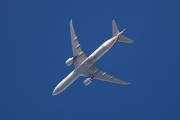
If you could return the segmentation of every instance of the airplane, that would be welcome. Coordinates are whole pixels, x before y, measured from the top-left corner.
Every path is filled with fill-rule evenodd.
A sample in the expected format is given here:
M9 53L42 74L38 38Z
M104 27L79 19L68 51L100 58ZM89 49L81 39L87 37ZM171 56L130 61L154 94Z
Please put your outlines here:
M94 64L97 60L103 56L118 40L118 42L133 43L134 41L122 35L126 28L120 32L119 31L117 26L115 20L112 21L112 25L113 37L104 42L101 46L97 49L88 57L86 56L82 50L75 33L72 21L72 18L70 21L70 22L71 44L72 42L73 57L70 58L65 62L67 66L70 66L74 61L75 68L72 72L59 83L55 88L52 94L52 96L54 96L62 92L63 91L76 80L79 76L84 76L88 78L84 80L84 84L87 86L88 85L92 82L92 79L97 79L109 82L111 82L126 85L130 84L130 82L126 82L118 79L110 75L105 72L103 72L97 68Z

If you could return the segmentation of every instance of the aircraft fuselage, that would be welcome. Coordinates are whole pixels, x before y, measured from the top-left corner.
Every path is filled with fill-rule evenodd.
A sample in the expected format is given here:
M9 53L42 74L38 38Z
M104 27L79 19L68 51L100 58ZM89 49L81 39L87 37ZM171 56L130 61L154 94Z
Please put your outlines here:
M119 38L121 36L122 32L121 33L116 35L105 42L97 49L85 60L75 69L66 77L56 86L54 90L52 95L56 95L62 92L63 91L76 80L79 76L85 72L100 58L112 47Z

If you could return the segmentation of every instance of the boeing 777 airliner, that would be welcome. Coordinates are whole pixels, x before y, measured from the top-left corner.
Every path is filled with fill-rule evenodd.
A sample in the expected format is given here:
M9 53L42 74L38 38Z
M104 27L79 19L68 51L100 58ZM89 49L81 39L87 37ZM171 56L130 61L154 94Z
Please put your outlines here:
M97 68L94 64L94 63L106 53L117 41L120 42L133 43L134 41L122 35L125 29L123 31L119 32L115 20L112 21L113 37L109 39L105 42L96 50L88 57L85 55L81 48L76 35L74 29L72 22L72 20L71 18L70 24L71 40L73 53L73 57L69 58L65 63L69 66L74 62L75 66L75 69L66 77L56 86L52 94L54 96L62 92L63 91L76 80L79 76L83 76L88 77L84 82L84 83L86 86L90 84L92 80L93 79L97 79L115 83L127 85L131 83L127 82L118 79L112 76L111 76L105 72L103 72Z

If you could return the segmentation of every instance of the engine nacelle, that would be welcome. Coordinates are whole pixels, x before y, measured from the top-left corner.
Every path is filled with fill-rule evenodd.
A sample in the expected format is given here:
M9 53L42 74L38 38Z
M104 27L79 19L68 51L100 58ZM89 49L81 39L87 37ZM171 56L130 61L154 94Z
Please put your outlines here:
M87 78L84 82L84 83L86 86L90 84L92 82L92 78Z
M65 63L66 63L67 66L69 66L73 63L74 59L73 57L68 59L67 59Z

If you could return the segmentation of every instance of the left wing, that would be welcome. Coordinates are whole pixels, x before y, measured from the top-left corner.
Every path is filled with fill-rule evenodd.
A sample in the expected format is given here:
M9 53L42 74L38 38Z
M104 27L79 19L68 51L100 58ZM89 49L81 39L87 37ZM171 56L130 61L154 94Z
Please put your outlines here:
M103 72L100 70L94 65L92 66L84 73L83 74L84 76L93 78L105 81L110 82L121 84L126 85L131 84L128 82L126 82L118 79L112 76L111 76L105 72Z
M87 57L82 50L79 43L76 35L74 29L72 22L72 20L71 18L70 25L71 39L73 54L75 66L76 69Z

